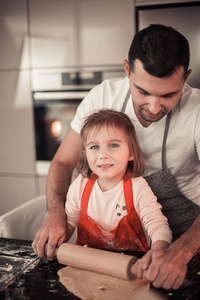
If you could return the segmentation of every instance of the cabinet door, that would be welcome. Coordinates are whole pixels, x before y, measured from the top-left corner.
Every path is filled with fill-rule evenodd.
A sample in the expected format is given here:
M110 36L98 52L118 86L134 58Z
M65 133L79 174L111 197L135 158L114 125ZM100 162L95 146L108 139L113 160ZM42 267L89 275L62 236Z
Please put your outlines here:
M100 1L88 0L61 0L57 1L53 0L30 0L31 49L32 57L32 67L58 67L69 66L113 64L121 64L127 56L128 51L134 32L133 9L133 0L104 0Z
M29 81L29 71L10 71L8 72L0 72L0 92L1 90L0 99L1 106L0 115L0 134L1 138L0 153L0 173L34 174L34 168L35 154L33 120L32 102Z
M32 67L59 67L71 65L76 65L77 61L77 54L78 50L76 46L77 33L76 32L77 28L75 7L76 0L42 0L44 1L36 0L29 0L30 4L30 17L31 39Z
M25 68L29 66L28 53L27 23L27 13L26 0L0 0L0 18L1 22L0 31L1 42L0 53L0 69L21 68Z
M78 48L80 49L79 58L79 63L82 65L95 65L122 64L124 59L128 57L128 51L134 34L133 1L131 0L105 0L101 1L87 0L83 1L79 0L78 21L79 19L79 37L78 41L79 43Z

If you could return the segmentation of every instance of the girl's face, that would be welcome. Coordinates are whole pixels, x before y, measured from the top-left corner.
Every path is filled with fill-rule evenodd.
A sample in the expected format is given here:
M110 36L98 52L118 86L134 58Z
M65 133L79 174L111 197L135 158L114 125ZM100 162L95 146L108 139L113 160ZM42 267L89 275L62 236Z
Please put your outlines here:
M126 171L127 167L129 161L133 160L133 156L130 152L126 136L124 135L122 130L117 128L111 127L102 126L96 130L96 128L88 131L86 142L85 153L90 169L98 176L98 181L100 188L104 191L110 189L119 183L122 179Z

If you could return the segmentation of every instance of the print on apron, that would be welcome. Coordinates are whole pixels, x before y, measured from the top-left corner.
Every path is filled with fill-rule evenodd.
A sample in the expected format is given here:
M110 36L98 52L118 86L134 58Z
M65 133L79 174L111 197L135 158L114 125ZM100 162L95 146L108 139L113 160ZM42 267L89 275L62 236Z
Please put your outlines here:
M79 245L102 249L122 251L130 250L135 251L144 252L148 251L148 246L146 238L141 223L134 206L132 185L132 181L130 176L126 176L123 180L123 185L125 201L127 209L127 215L121 218L119 222L116 227L111 230L105 230L100 227L87 213L88 208L88 204L90 200L90 195L94 184L98 176L94 175L87 182L82 195L81 204L81 208L78 223L78 237L76 243Z

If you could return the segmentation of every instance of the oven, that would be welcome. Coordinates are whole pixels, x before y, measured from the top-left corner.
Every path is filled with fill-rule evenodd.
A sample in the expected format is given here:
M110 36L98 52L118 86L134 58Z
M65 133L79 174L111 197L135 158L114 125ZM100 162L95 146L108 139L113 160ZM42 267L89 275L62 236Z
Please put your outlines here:
M51 161L68 130L77 108L83 99L91 89L91 88L100 83L105 79L125 76L125 73L122 67L118 68L87 70L33 70L32 75L32 93L34 112L35 145L36 161L36 173L40 175L46 175Z

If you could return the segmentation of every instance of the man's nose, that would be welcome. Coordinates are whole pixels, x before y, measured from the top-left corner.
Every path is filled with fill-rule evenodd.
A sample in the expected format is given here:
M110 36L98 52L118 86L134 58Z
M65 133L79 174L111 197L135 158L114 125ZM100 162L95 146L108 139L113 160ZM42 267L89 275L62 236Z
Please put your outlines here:
M160 97L154 96L152 96L149 102L149 111L153 114L155 115L160 112L161 108L161 104Z

